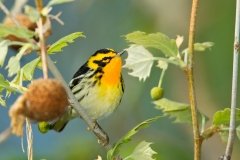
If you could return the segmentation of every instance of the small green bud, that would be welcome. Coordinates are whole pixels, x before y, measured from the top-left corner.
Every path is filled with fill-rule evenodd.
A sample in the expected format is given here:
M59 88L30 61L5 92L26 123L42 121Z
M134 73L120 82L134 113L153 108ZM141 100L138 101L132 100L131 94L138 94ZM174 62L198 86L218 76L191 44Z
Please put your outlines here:
M48 122L41 122L38 124L38 128L40 132L44 134L48 132L50 126Z
M151 90L151 96L153 100L158 100L162 98L164 93L164 92L163 88L157 87L153 87Z

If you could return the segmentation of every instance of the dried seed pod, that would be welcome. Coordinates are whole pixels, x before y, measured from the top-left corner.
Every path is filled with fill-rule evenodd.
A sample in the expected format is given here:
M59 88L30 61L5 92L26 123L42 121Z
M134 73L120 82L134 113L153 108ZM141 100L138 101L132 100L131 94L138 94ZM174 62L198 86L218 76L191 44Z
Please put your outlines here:
M64 88L61 83L57 80L53 79L38 79L33 82L33 83L29 85L29 89L24 95L20 96L10 109L9 114L11 118L11 125L13 133L19 136L22 136L22 127L25 121L25 117L27 117L35 121L51 121L57 118L63 114L66 109L68 105L68 97L66 92Z
M23 114L33 120L40 121L49 121L53 120L62 115L66 108L68 103L68 97L66 92L60 81L55 80L53 79L39 79L35 81L30 85L29 84L29 88L28 92L24 95L26 100L25 103L26 108L26 112L24 113Z
M11 123L12 133L15 134L20 137L23 135L23 126L25 122L25 119L26 117L20 113L24 112L25 106L24 108L25 104L25 98L24 96L20 96L11 107L9 111L9 115L11 119Z

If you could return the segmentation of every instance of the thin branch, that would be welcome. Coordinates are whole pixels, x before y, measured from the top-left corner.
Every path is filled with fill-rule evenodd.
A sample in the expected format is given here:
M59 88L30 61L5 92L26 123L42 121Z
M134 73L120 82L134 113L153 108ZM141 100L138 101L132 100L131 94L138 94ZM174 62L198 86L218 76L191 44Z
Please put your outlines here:
M3 12L12 19L13 22L18 26L20 26L20 24L16 19L5 6L0 0L0 7Z
M108 144L108 137L106 133L101 129L99 125L96 126L96 125L93 121L88 115L85 110L81 107L79 103L75 97L67 84L60 73L56 67L53 63L49 56L47 54L47 60L48 66L50 70L56 79L57 79L62 82L63 85L67 92L73 107L80 116L88 125L94 133L99 139L102 144L105 145L106 149L108 150L112 147L109 145Z
M42 0L35 0L36 7L38 11L41 11L43 8Z
M9 128L4 131L0 134L0 144L4 141L12 134L12 130L10 126Z
M48 17L55 20L62 25L64 25L64 22L58 17L63 13L61 12L60 12L56 15L50 15L49 13Z
M190 22L189 36L188 49L189 49L188 52L189 53L188 57L188 61L185 71L187 77L189 93L191 109L192 121L193 126L194 144L194 160L200 160L201 158L201 148L202 140L203 140L199 133L199 129L197 111L197 106L195 88L194 84L193 71L193 67L194 47L194 40L195 34L196 18L197 12L198 0L193 0L192 7Z
M237 95L237 86L238 68L238 64L239 46L239 35L240 11L240 0L237 0L236 3L236 11L235 28L234 45L233 66L232 85L232 90L231 105L231 109L230 126L228 140L228 141L225 153L224 160L230 160L231 158L234 142L235 130L236 126L235 128L236 107Z
M38 27L39 39L41 52L41 56L43 69L43 74L45 79L49 78L48 77L48 70L46 56L46 47L44 35L43 30L43 25L42 18L40 17L38 22L37 23Z

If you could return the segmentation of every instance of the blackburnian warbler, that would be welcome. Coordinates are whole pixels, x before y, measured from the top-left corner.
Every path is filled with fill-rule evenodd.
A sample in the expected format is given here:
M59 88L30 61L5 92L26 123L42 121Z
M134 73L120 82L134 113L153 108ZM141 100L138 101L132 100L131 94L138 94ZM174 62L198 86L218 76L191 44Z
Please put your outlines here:
M108 48L96 51L89 59L75 74L69 84L69 86L76 98L89 115L93 120L99 120L108 116L117 108L120 103L124 90L124 82L121 74L122 66L122 62L121 55L125 52L123 51L118 53L112 49ZM74 109L70 105L68 111L49 126L51 128L58 132L62 131L68 122L69 121L78 116Z

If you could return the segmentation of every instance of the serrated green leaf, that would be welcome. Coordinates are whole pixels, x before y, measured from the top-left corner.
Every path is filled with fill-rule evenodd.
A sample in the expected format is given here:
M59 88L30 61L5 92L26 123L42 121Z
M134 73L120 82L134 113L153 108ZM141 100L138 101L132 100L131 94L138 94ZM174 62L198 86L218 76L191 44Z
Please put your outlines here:
M48 8L54 5L56 5L60 4L74 1L75 0L50 0L46 6L46 8Z
M152 102L157 106L154 108L159 109L161 109L164 113L165 115L169 115L171 119L172 118L176 118L174 122L177 123L185 123L192 124L191 109L189 104L180 103L169 100L165 98L163 98L159 100ZM198 121L200 125L203 125L209 120L209 118L198 110ZM203 122L204 124L202 124Z
M213 117L213 122L211 122L215 125L228 124L230 123L230 119L231 109L229 108L225 108L222 112L222 110L216 112ZM238 107L236 110L236 121L239 121L240 119L240 110Z
M28 81L31 81L33 78L33 76L35 69L41 60L41 58L39 57L35 59L28 63L24 66L22 67L23 73L25 77Z
M132 129L123 137L117 142L113 145L115 146L107 152L107 159L110 160L118 154L121 149L122 145L130 141L131 140L130 137L136 134L139 130L139 129L148 127L150 123L160 118L161 118L161 116L157 116L159 117L152 118L142 122Z
M1 68L4 64L5 59L8 51L8 45L9 45L11 41L7 40L4 40L0 42L0 52L1 50L0 59L0 66Z
M20 64L19 59L15 56L14 56L10 58L8 62L8 66L7 64L6 69L8 69L8 76L11 76L17 73L20 69Z
M26 64L22 67L23 68L19 70L17 74L11 82L18 85L18 84L22 84L23 81L31 81L33 79L33 75L36 68L37 67L38 67L41 62L41 58L39 57Z
M150 144L153 144L151 143L150 143L143 141L139 143L135 148L132 154L126 158L123 159L126 160L127 160L131 158L134 160L155 160L152 157L153 154L158 154L155 151L154 152L150 146Z
M6 67L7 70L8 68L8 76L11 76L17 73L18 73L18 72L20 69L20 60L23 55L28 49L32 48L32 44L28 43L25 43L23 47L22 46L19 52L16 56L13 56L9 59L8 64Z
M24 12L28 15L31 22L35 22L39 19L40 15L40 14L35 8L28 5L25 5L24 8Z
M178 53L178 49L176 43L177 42L173 39L170 39L165 35L161 33L146 34L145 32L135 31L135 32L128 34L125 36L127 41L132 42L138 45L141 45L145 47L152 47L160 50L167 56L172 57L176 57Z
M0 24L0 37L5 37L9 35L13 35L17 37L22 38L28 41L30 41L30 38L34 37L32 36L36 36L38 35L34 32L29 30L25 27L21 26L10 26L2 24Z
M128 53L128 56L126 60L126 64L122 66L125 68L128 68L134 70L128 74L137 77L139 77L139 80L143 79L144 82L148 76L149 77L153 62L153 57L151 53L142 46L132 45L129 48L125 49Z
M63 47L68 46L67 42L70 43L74 42L74 38L75 39L79 37L86 37L81 33L83 32L76 32L74 33L73 33L62 38L50 46L50 47L47 51L48 54L56 53L57 52L61 52Z

